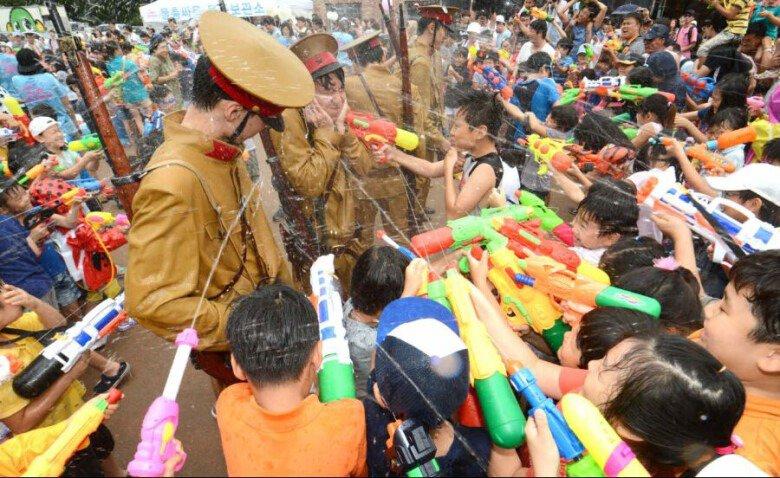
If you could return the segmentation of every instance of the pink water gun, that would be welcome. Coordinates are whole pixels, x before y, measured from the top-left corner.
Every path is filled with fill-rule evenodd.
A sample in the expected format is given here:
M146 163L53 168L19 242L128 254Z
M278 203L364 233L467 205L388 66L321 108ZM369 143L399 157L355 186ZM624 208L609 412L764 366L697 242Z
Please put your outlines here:
M134 458L129 464L127 469L129 476L142 477L160 477L164 475L166 461L173 457L177 452L174 439L179 419L179 406L176 400L192 348L196 347L198 343L197 331L192 328L186 328L176 338L177 349L162 395L156 398L147 411L142 423L141 436ZM186 460L186 454L184 454L174 470L179 472Z

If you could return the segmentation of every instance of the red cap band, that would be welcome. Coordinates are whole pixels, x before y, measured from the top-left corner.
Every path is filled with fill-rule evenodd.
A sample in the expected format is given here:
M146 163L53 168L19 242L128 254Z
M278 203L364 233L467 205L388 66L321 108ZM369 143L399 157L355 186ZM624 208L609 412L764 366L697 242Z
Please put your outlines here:
M453 17L448 13L446 13L440 10L425 9L420 12L421 17L438 20L445 25L449 25L453 23Z
M209 70L209 74L219 88L227 94L232 99L242 105L246 109L263 117L270 117L279 115L285 108L263 100L250 94L236 85L229 79L220 72L212 65Z
M308 71L313 74L318 70L329 65L337 63L335 56L331 53L327 51L324 51L316 55L315 55L304 62L304 64Z
M376 36L368 41L368 46L371 48L375 48L381 46L381 42L378 36Z

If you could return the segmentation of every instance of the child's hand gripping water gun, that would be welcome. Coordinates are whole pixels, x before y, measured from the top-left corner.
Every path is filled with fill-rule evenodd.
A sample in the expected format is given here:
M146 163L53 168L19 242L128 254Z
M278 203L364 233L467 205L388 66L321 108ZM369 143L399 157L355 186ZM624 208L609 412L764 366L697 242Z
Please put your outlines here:
M509 100L513 94L512 89L505 78L493 67L486 66L481 68L481 73L493 91L500 92L501 96L506 100Z
M533 211L533 217L540 219L542 230L551 234L568 246L574 246L574 238L573 231L570 225L564 222L557 213L548 207L540 197L526 190L518 189L515 194L521 206L531 207ZM482 215L487 216L491 214L492 209L482 209ZM516 206L506 206L509 207L518 207Z
M615 91L610 92L610 95L621 101L639 102L650 96L656 94L660 94L666 97L671 102L675 102L675 95L671 93L661 91L656 88L648 87L644 87L637 85L622 85Z
M374 117L368 114L349 111L346 115L345 122L354 135L369 146L381 146L385 144L390 143L406 151L414 151L419 145L419 138L417 134L397 127L394 123L384 119Z
M47 171L56 167L59 163L58 159L54 156L50 156L39 163L31 167L25 171L21 170L17 172L17 183L23 186L39 177Z
M35 206L25 213L22 223L27 229L31 229L40 223L47 220L56 213L61 212L60 209L64 206L70 207L77 200L85 200L88 196L86 191L80 188L73 188L62 194L58 199L48 203Z
M103 82L103 86L107 89L110 89L115 87L120 86L124 83L125 79L125 72L121 71L117 71L116 73L112 75Z
M109 405L118 403L124 395L117 389L111 389L107 398L100 396L94 398L80 407L68 420L66 428L42 454L37 456L29 465L23 476L27 477L46 476L60 476L63 472L67 463L71 458L88 440L89 435L93 433L104 420L105 412Z
M477 317L470 295L471 284L454 269L447 272L445 280L447 295L458 323L461 337L468 350L470 373L470 377L478 397L489 434L493 443L503 448L514 448L520 445L525 437L525 418L515 398L506 376L506 369L484 325Z
M561 456L566 463L566 477L597 477L604 476L602 469L595 461L592 455L587 454L584 446L574 433L565 420L563 415L550 398L544 395L531 371L514 363L508 363L507 368L510 375L509 380L515 390L525 398L530 407L528 414L531 418L538 409L544 410L550 430Z
M661 307L657 300L638 294L601 283L588 277L569 271L561 264L548 257L530 255L525 259L521 259L517 261L524 274L515 274L515 281L536 288L559 299L573 302L592 307L617 307L646 313L656 318L660 316Z
M102 149L103 145L97 133L95 133L88 135L84 136L80 139L69 142L67 148L70 151L79 153L89 151L94 151Z
M403 421L397 421L388 425L387 454L391 464L390 468L394 474L403 474L409 477L431 477L440 476L440 467L435 457L437 449L429 434L414 418Z
M179 419L179 407L176 400L191 351L198 343L197 331L193 328L187 328L177 335L176 341L177 349L162 395L156 398L147 411L142 424L140 441L133 459L127 467L128 475L138 477L160 477L164 475L166 462L179 453L182 457L174 471L180 471L186 460L186 454L178 450L174 439Z
M566 151L566 143L562 141L547 137L543 138L535 133L527 136L528 148L533 154L535 161L540 164L538 171L538 175L545 175L549 170L549 164L561 164L566 163L571 164L573 160Z
M566 422L606 477L622 477L626 476L639 477L650 477L649 473L637 459L630 447L622 440L596 407L589 401L581 395L570 393L563 396L559 404Z
M313 295L316 299L316 308L319 320L320 338L322 342L322 364L318 373L320 400L325 403L345 398L354 398L356 394L353 365L351 361L346 334L343 324L343 310L341 298L335 284L334 256L330 254L318 258L311 266L310 283Z
M21 106L20 102L15 97L8 95L2 96L2 104L8 112L20 125L20 132L22 137L28 145L32 145L36 144L36 140L32 135L29 130L30 119Z
M71 369L83 353L87 352L93 348L99 339L106 336L115 330L117 326L127 318L127 313L123 311L124 301L123 292L114 299L106 299L89 312L83 319L73 325L64 332L64 336L47 345L43 350L24 370L14 377L13 384L13 390L20 396L27 399L33 399L44 392L60 377Z

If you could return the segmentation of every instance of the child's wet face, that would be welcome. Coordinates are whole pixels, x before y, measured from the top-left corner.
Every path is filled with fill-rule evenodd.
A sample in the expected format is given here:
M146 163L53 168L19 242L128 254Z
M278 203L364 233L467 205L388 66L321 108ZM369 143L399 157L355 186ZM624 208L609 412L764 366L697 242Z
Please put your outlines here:
M458 111L450 131L451 139L454 146L459 150L470 151L474 148L476 140L473 130L468 125L462 112Z
M600 235L600 229L598 224L584 216L582 212L578 212L572 222L572 227L576 245L588 249L598 249L606 246L605 242L605 238Z
M602 408L607 403L617 390L621 376L621 371L615 367L623 358L634 347L634 343L630 338L621 342L608 351L604 358L590 361L587 366L588 372L582 390L583 395L591 401L597 408Z
M579 327L576 327L571 330L566 332L564 335L562 344L557 353L558 358L562 366L576 368L578 367L582 356L581 352L577 346L576 339L577 335L579 332Z
M58 125L53 125L41 133L38 137L39 141L44 144L48 148L54 148L54 149L62 147L66 145L64 136L61 130Z
M14 214L20 214L32 208L30 197L28 191L20 187L16 187L6 192L7 198L6 203L9 210Z

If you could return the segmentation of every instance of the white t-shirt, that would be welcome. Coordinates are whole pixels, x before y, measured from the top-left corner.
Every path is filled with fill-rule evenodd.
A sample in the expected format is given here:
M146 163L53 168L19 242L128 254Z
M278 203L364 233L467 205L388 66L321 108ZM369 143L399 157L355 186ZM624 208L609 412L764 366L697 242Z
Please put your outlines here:
M717 458L702 468L696 476L699 477L726 477L731 476L754 477L770 476L747 459L739 455L733 454L728 454Z
M517 62L520 63L527 61L531 54L535 53L533 50L533 45L531 41L527 41L529 42L524 43L520 49L518 55ZM549 54L552 59L555 54L555 50L549 43L545 42L544 46L538 51L543 51Z

